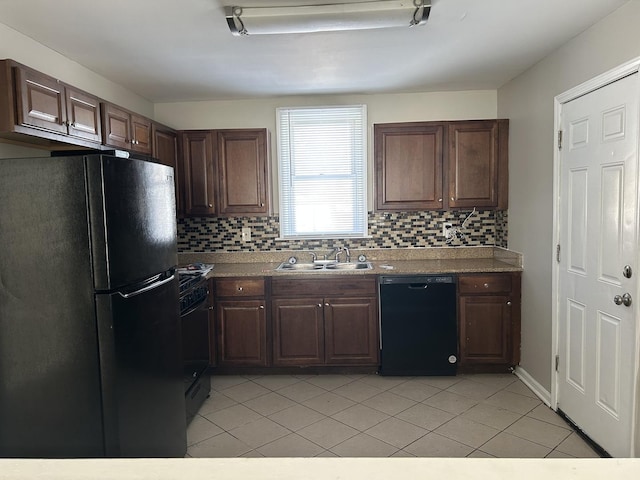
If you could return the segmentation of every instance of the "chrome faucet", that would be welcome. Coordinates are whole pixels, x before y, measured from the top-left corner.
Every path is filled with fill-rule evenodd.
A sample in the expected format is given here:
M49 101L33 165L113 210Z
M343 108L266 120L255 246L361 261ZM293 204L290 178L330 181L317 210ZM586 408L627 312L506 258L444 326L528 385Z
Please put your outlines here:
M346 261L347 263L351 261L350 252L349 248L345 246L346 247L342 247L342 250L345 252L346 256Z
M312 257L312 263L315 263L317 260L317 255L316 253L312 251L308 251L309 255L310 253Z

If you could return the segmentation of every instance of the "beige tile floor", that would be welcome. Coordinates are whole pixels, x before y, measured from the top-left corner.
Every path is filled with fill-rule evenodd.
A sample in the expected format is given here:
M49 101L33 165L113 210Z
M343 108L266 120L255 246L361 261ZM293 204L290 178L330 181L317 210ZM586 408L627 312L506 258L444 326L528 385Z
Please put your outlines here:
M313 375L213 376L211 395L188 428L188 457L387 457L391 456L444 457L594 457L598 456L562 419L546 406L514 375L467 375L452 377L383 377L375 375Z

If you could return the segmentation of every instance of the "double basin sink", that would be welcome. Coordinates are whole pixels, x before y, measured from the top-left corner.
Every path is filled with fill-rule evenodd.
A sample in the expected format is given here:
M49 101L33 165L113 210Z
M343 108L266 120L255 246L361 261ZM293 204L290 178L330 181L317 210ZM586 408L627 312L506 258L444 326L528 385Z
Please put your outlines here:
M276 271L299 272L314 272L333 271L356 270L371 270L373 267L370 262L360 262L356 263L348 262L339 263L335 262L327 263L295 263L283 262L275 269Z

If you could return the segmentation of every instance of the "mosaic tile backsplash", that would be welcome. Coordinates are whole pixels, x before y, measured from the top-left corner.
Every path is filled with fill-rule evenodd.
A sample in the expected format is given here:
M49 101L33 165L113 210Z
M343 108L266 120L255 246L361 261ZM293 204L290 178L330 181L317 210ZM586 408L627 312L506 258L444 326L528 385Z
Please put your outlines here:
M354 249L377 248L405 248L459 246L495 246L507 248L508 216L506 211L480 210L470 217L462 232L463 236L457 238L448 245L442 235L442 223L449 222L459 229L471 210L451 211L399 212L395 213L370 212L368 216L370 238L337 240L330 239L320 240L299 240L287 241L279 240L279 220L278 216L260 217L195 217L178 219L178 249L180 253L263 251L327 249L339 246L346 246ZM241 242L241 231L243 227L251 227L251 242Z

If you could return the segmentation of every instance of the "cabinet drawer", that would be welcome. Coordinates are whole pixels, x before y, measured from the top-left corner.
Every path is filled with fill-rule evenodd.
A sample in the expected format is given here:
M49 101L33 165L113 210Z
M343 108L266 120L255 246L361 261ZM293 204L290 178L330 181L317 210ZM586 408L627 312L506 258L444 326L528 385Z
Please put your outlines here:
M377 295L376 280L374 276L358 277L354 276L332 277L326 277L322 274L322 278L315 279L301 278L294 279L290 278L274 278L271 285L273 296L285 296L287 297L296 296L373 296Z
M498 293L503 292L507 293L511 292L512 286L512 279L510 275L494 274L496 275L486 275L460 276L458 279L459 294L471 294Z
M216 297L261 297L265 295L265 284L264 279L248 278L237 278L233 279L216 279L215 284L215 293Z

